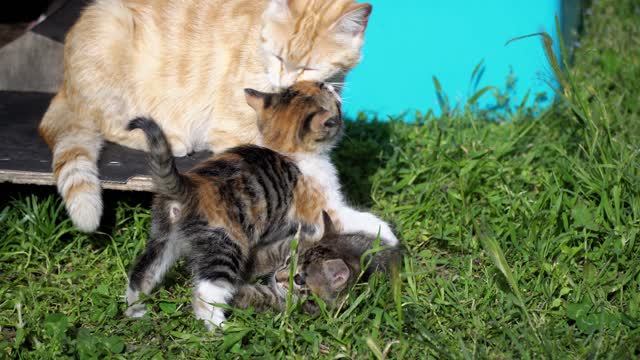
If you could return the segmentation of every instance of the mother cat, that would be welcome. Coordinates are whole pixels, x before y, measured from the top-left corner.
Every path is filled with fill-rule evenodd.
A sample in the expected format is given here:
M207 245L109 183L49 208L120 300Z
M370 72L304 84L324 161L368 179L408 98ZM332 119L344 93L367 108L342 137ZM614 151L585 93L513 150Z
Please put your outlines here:
M143 133L126 131L127 120L145 114L156 119L167 135L175 156L206 149L216 152L244 143L261 144L254 111L245 102L244 88L272 91L289 86L299 80L343 82L345 74L359 62L371 5L350 0L97 0L87 7L66 38L64 52L64 80L60 90L52 101L39 127L40 133L53 151L53 173L69 214L75 225L83 231L93 231L98 227L102 213L101 189L98 177L97 162L104 139L133 148L147 150ZM317 176L337 205L344 205L335 171L326 155L319 157L309 157L301 169ZM344 212L332 216L348 217L358 230L376 231L382 225L382 236L395 242L395 238L386 224L372 215L358 212L343 206Z

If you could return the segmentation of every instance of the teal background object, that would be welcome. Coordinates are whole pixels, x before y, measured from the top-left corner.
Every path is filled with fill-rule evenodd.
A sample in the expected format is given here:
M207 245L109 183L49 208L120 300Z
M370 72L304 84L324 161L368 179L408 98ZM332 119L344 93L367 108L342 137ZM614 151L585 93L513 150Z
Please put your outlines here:
M434 1L418 0L368 0L373 6L363 52L363 60L348 77L344 92L344 109L349 116L354 117L360 111L377 114L381 119L407 112L406 120L413 120L414 110L440 112L432 76L436 76L452 104L464 101L475 92L470 80L471 74L478 63L484 60L484 71L475 90L490 85L504 89L507 78L511 74L517 79L513 93L512 104L521 102L528 90L532 91L528 103L532 104L536 93L546 92L549 98L553 98L553 91L544 81L553 81L553 76L543 51L540 37L527 38L504 46L512 38L542 31L549 33L558 44L555 17L561 14L561 0L483 0ZM496 103L493 96L486 94L479 101L480 106L491 106Z

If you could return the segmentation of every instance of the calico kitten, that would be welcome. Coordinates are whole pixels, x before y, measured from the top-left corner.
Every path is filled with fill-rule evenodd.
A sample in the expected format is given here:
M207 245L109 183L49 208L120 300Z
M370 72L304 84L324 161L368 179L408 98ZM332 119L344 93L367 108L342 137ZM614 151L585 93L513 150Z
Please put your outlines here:
M144 304L136 304L140 292L148 294L180 256L185 255L194 275L195 286L193 307L197 318L205 320L209 328L224 321L223 310L211 303L229 303L238 286L244 283L248 260L253 249L259 245L289 237L300 227L305 235L317 240L323 233L322 210L327 203L315 180L302 174L292 158L270 149L253 145L239 146L213 156L185 174L178 173L167 139L157 123L140 117L130 122L129 129L142 129L148 139L150 151L150 166L156 193L150 236L145 250L138 258L129 276L129 285L126 296L129 307L127 315L137 317L144 313ZM280 94L264 95L250 89L245 90L247 101L259 111L258 122L262 133L275 150L295 143L311 152L320 151L335 142L340 133L341 117L337 96L333 90L321 83L299 83ZM268 117L264 109L272 106Z
M341 234L335 228L328 214L323 211L324 225L324 235L320 241L305 241L303 234L299 247L298 267L294 273L292 294L296 297L314 294L323 300L328 307L334 307L350 287L355 284L361 274L360 280L365 281L375 272L391 272L393 267L399 267L402 255L399 246L384 248L365 257L364 264L368 266L362 272L361 257L375 246L376 238L364 233ZM263 277L272 272L272 279L270 285L252 284L243 285L233 298L232 306L241 309L252 307L257 311L276 310L284 310L289 283L290 270L289 261L291 243L290 239L256 248L251 259L251 271L255 277ZM318 314L319 309L313 301L307 300L302 305L302 310L307 313Z
M345 233L363 232L375 237L379 234L385 244L397 246L398 240L388 224L371 213L356 210L347 205L341 190L336 170L329 157L329 150L337 143L333 141L325 141L321 135L313 142L301 136L299 132L313 127L311 120L314 116L329 117L325 123L326 127L336 130L340 133L342 129L341 104L331 85L305 81L299 82L279 93L264 93L252 90L248 102L258 115L258 128L261 133L260 144L290 156L296 163L305 176L313 178L324 195L326 203L326 210L333 220L338 231ZM291 118L306 111L308 118L301 118L291 122Z
M260 145L260 135L252 109L246 105L242 89L246 87L266 91L277 91L301 80L343 82L345 76L360 60L365 31L372 8L369 4L346 0L96 0L89 4L66 37L64 49L64 71L63 82L42 120L38 130L53 152L53 174L68 213L76 227L83 231L93 231L98 227L102 213L101 191L97 163L104 139L136 149L148 149L143 133L125 131L128 121L142 113L152 116L166 133L174 155L183 156L190 152L207 149L217 152L238 145L250 143Z

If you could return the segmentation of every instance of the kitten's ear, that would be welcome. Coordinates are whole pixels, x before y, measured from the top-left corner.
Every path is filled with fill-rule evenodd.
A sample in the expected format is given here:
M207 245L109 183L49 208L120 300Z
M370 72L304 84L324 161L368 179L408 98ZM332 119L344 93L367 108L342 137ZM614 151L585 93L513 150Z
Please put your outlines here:
M347 284L349 279L350 273L350 269L342 259L332 259L330 260L325 260L322 265L324 274L328 280L331 288L334 291L343 289Z
M269 93L265 93L249 88L245 88L244 91L246 100L248 105L254 109L255 111L259 113L266 108L270 107L273 95Z
M329 234L333 234L337 233L335 226L330 216L327 212L323 210L322 213L323 217L324 229L324 233L325 235Z
M365 3L358 3L347 12L334 23L333 29L339 37L343 37L347 36L354 37L363 33L367 26L372 9L372 5Z

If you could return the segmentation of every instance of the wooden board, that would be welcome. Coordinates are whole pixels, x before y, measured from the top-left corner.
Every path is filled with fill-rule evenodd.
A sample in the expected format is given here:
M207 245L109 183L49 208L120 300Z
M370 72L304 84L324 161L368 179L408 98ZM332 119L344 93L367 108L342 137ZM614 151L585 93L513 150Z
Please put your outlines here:
M37 25L31 30L34 32L52 39L59 42L63 42L66 34L79 17L82 10L93 1L91 0L66 0L64 1L58 0L51 6L55 9L50 9L51 12L44 21Z
M10 91L11 87L0 89L0 183L7 182L22 184L55 185L51 170L51 152L38 134L37 127L54 94L47 93L44 87L36 87L40 92ZM151 190L151 184L148 172L146 155L142 152L130 149L108 142L100 155L99 168L100 179L104 188L122 190ZM56 0L45 20L30 31L60 44L68 31L78 18L82 9L93 0ZM203 152L176 160L178 168L184 171L190 168L200 161L211 155L207 152ZM32 67L20 67L26 71L20 74L21 79L31 76L38 76ZM25 57L26 64L30 64L27 57L31 54L28 50L25 54L17 54ZM15 41L26 41L28 37L24 36ZM51 71L61 71L57 69L47 67ZM15 49L24 49L20 46Z
M51 153L44 141L39 136L37 130L38 125L53 95L48 93L0 91L0 182L9 182L23 184L54 185L51 170ZM123 147L113 143L107 143L100 156L99 167L100 178L104 188L122 190L148 191L152 188L148 171L147 158L144 152ZM178 169L184 171L210 156L210 152L200 152L177 160Z

